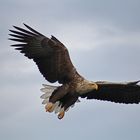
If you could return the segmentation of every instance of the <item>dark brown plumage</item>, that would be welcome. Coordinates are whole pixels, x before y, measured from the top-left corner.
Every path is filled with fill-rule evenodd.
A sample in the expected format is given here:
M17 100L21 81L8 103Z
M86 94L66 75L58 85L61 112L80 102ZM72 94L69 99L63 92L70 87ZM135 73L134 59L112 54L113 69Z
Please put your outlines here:
M28 26L28 25L24 24L28 30L23 29L19 27L13 26L16 30L9 30L13 33L8 35L14 37L9 39L21 43L12 45L11 46L18 50L31 60L32 58L37 65L40 71L47 81L53 83L57 81L62 85L58 87L45 85L41 90L46 93L40 97L44 99L43 104L47 104L45 105L46 111L59 113L58 116L59 119L63 118L65 111L67 111L69 107L73 105L77 102L79 97L90 99L94 99L103 100L119 103L140 103L140 85L137 85L139 81L123 83L119 83L101 82L102 81L96 82L92 82L87 80L79 75L72 63L67 49L60 41L53 36L49 38L45 36Z
M95 82L97 83L99 88L97 89L99 90L95 90L87 93L81 96L83 98L91 99L95 99L109 101L117 103L122 103L129 104L136 103L136 104L140 102L140 86L138 85L137 85L139 81L134 81L136 82L119 83L103 82Z
M16 37L9 40L11 40L23 43L24 44L16 44L11 46L16 47L16 50L20 50L20 52L30 59L33 59L37 65L40 71L46 79L47 80L52 83L57 81L62 84L69 81L74 77L72 77L76 72L76 71L72 63L71 62L68 52L68 51L64 45L52 35L51 39L50 39L41 34L30 27L28 25L24 24L30 31L25 30L21 28L15 26L13 27L19 31L9 30L14 34L9 34L14 37Z

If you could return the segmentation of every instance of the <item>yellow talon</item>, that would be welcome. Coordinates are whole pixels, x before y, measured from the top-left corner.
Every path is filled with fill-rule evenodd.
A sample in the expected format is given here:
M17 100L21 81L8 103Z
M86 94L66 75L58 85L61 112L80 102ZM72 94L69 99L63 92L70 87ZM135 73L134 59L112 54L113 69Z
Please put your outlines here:
M54 104L50 102L45 106L46 112L52 112L52 111Z
M65 113L64 109L63 111L61 111L58 115L58 119L62 119L64 117Z

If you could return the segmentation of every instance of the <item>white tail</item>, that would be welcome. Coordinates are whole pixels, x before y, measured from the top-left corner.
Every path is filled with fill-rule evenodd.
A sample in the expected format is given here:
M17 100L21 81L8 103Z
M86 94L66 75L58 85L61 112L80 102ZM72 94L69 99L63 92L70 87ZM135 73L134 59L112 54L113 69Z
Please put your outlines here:
M44 88L39 89L46 94L41 95L41 97L39 98L44 99L42 103L43 104L47 104L49 101L49 99L53 92L57 87L58 86L54 86L48 85L43 84Z

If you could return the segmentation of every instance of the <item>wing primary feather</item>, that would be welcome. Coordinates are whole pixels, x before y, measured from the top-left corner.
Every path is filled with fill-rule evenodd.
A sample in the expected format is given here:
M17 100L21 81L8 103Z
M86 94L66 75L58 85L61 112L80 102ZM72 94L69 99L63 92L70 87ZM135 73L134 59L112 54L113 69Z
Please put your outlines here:
M10 40L20 42L26 42L24 39L20 39L12 38L7 38Z
M9 34L10 36L18 38L23 38L21 39L26 38L20 35L13 34Z
M23 23L25 27L26 27L31 31L41 36L45 36L44 35L35 30L29 26L27 24Z
M11 32L15 34L20 35L24 37L24 36L27 37L31 37L31 35L21 32L13 30L8 30Z
M31 32L19 27L15 26L13 26L14 28L18 30L28 34L31 35L36 36L37 34Z
M11 47L24 47L28 45L26 44L15 44L11 45Z
M15 50L23 50L23 48L19 47L21 48L15 48Z
M127 83L129 85L137 85L140 81L140 80L136 81Z

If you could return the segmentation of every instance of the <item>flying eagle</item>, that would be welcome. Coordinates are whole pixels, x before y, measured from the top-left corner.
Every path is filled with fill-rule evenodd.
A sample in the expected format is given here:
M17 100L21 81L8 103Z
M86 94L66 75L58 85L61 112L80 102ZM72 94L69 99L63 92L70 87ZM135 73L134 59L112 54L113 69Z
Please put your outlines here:
M47 112L54 112L58 114L58 118L61 119L64 117L66 111L71 107L73 107L76 102L79 102L79 97L89 99L94 99L114 102L117 103L121 103L130 104L134 103L138 104L140 101L140 85L138 85L139 81L127 82L121 83L117 83L102 81L93 82L86 79L78 73L76 69L72 63L67 48L58 39L53 36L50 38L47 37L25 24L24 25L28 30L16 26L12 26L16 29L14 30L9 30L12 34L8 34L13 37L8 39L21 43L12 45L15 49L20 51L22 53L27 57L35 62L40 72L48 82L52 83L57 82L61 85L59 86L46 85L40 90L45 93L40 97L43 99L43 103Z

